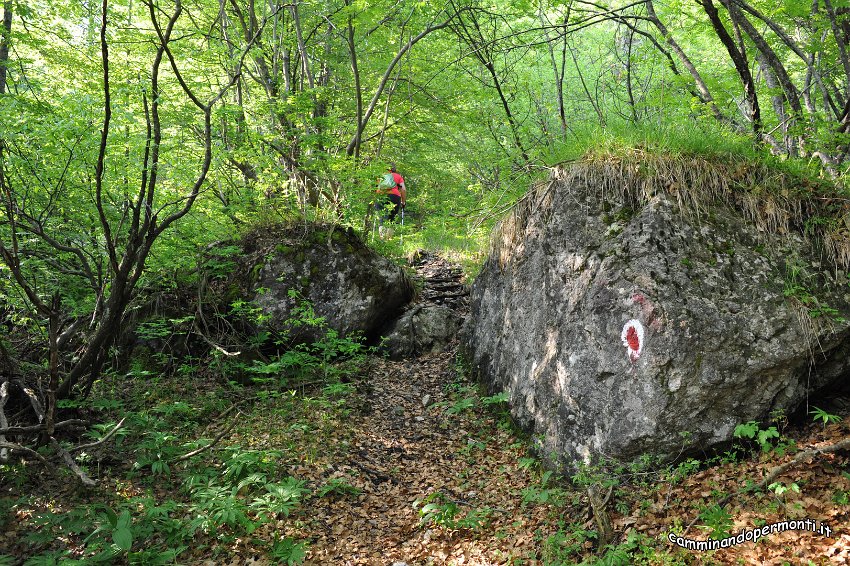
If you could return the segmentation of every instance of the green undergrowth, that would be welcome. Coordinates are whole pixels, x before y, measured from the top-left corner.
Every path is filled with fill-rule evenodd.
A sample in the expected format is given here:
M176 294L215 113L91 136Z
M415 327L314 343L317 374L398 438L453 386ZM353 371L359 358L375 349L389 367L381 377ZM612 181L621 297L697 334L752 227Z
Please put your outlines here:
M481 435L487 435L487 426L482 426L483 421L492 422L499 429L509 432L514 444L502 448L506 450L522 447L522 455L516 461L517 470L524 472L529 479L514 493L521 510L543 517L535 527L533 551L519 556L509 555L501 556L508 564L539 563L553 566L570 565L682 565L691 563L691 559L684 553L671 549L660 540L636 531L618 532L614 540L600 545L598 528L588 520L587 490L591 488L613 492L608 509L616 513L628 513L636 503L636 493L669 483L676 483L708 464L691 459L680 464L666 464L648 456L631 463L606 462L595 466L579 465L573 470L548 468L544 461L554 461L539 452L537 438L517 426L510 413L510 395L506 392L488 393L483 385L461 378L449 385L447 399L439 404L443 412L470 430L468 444L460 453L471 467L475 461L473 454L486 449L489 440ZM439 490L413 504L419 510L421 525L456 532L476 532L487 527L499 509L464 505ZM468 369L459 361L458 376L468 375Z
M404 264L413 253L420 250L429 250L461 266L466 276L475 276L485 260L486 243L496 218L481 219L469 214L453 217L448 213L432 210L425 204L415 216L408 216L403 227L399 223L391 224L392 235L383 239L374 231L367 236L367 244L379 254Z
M309 389L282 391L236 387L216 387L201 378L183 381L180 387L161 382L146 403L152 408L144 410L124 410L124 406L114 408L127 419L124 428L115 436L108 458L122 462L118 467L100 460L98 452L84 453L78 459L85 469L101 474L101 487L86 493L54 486L50 500L24 495L5 501L8 513L16 515L17 528L27 531L15 553L30 557L24 564L157 564L192 563L202 558L223 560L234 546L252 550L282 564L299 564L305 556L306 544L283 535L280 526L301 511L313 499L345 493L344 486L309 483L287 471L311 455L326 454L339 438L339 422L348 412L347 400L354 388L349 383L333 382ZM18 483L17 493L39 493L38 481L75 483L65 472L62 478L38 479L19 466L3 469L6 480ZM133 400L146 395L145 387L134 387L124 393ZM114 423L106 422L91 433L95 438ZM227 405L239 408L225 416L222 408ZM226 431L226 443L219 435Z
M368 361L368 350L356 339L341 337L316 316L310 304L303 301L294 312L294 322L323 330L323 338L312 344L291 344L273 357L244 362L231 360L219 351L204 359L171 360L172 374L161 373L166 359L132 359L128 374L109 374L97 383L90 400L63 403L64 410L89 410L99 423L91 427L82 442L109 441L78 453L76 460L85 472L101 478L99 486L87 491L77 490L75 477L64 468L51 475L21 464L1 465L3 493L0 522L13 523L20 536L13 551L28 566L55 564L168 564L223 559L235 548L265 555L276 563L299 564L306 557L307 544L283 534L282 526L315 498L347 496L356 493L339 482L311 483L290 471L293 467L337 449L344 450L346 428L341 424L349 415L358 379ZM175 330L175 324L151 324L141 332L157 339ZM6 564L12 555L0 555L0 564Z

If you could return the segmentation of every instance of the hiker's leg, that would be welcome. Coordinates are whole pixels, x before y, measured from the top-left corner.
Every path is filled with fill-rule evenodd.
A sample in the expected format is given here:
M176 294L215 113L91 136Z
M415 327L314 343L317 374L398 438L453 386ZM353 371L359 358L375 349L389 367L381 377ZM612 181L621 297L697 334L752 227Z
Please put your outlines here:
M389 194L388 197L388 201L387 205L392 207L390 212L388 218L390 222L395 222L396 215L397 215L400 209L401 198L399 195Z

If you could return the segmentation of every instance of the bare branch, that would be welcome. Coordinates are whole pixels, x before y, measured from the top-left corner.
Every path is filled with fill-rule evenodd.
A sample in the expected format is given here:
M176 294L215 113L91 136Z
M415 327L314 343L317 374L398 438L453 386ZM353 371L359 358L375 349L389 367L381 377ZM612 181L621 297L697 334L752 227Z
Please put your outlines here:
M4 442L6 441L0 441L0 447L4 450L9 450L13 452L18 452L23 453L40 461L43 465L48 465L47 460L40 454L34 450L14 443Z
M207 344L213 348L226 356L230 357L234 357L240 355L242 351L231 352L216 344L207 337L201 330L196 321L194 324L195 333L203 339Z
M0 435L31 435L46 431L46 425L41 424L24 427L6 427L0 430ZM69 419L55 424L54 427L55 430L76 426L83 426L87 424L86 421L78 419Z
M81 445L76 446L70 449L71 454L72 453L88 449L97 447L103 444L109 440L121 429L126 419L124 416L117 424L108 434L101 439L95 442L87 444Z
M218 435L208 444L202 447L181 456L175 458L170 461L172 464L181 462L187 460L208 450L214 446L230 432L235 427L238 422L238 418L241 412L237 412L237 414L230 426L228 427Z
M438 24L431 25L414 37L413 37L400 49L388 66L378 85L378 88L373 96L358 128L358 130L349 142L346 148L347 155L353 155L355 147L362 136L362 133L373 113L383 93L395 67L401 59L415 44L428 35L434 32L448 27L460 12L456 12L446 20Z
M83 485L89 487L93 487L97 485L97 482L89 477L77 464L74 459L60 444L55 438L50 437L50 445L62 458L67 466L77 475Z

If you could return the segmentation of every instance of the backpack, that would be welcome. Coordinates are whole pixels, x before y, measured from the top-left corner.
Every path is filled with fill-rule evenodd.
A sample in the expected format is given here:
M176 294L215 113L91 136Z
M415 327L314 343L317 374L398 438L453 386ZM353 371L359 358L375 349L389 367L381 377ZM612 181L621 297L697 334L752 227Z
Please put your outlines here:
M389 189L394 189L397 185L395 181L393 173L389 172L384 174L382 179L379 184L379 188Z

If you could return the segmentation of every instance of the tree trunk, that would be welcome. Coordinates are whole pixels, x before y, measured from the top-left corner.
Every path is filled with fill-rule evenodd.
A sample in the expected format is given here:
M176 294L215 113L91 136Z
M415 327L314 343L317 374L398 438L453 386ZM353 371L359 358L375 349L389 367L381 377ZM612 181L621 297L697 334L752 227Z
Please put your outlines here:
M12 15L12 2L8 0L4 4L4 8L3 21L0 40L0 95L5 94L7 89L7 73L9 58L9 53L11 37Z
M730 4L730 9L734 10L738 22L743 30L752 40L756 47L763 56L764 60L773 71L787 101L796 117L801 118L803 112L798 90L794 84L783 64L775 52L763 37L746 17L746 16L740 13L734 4Z
M763 130L760 109L754 81L745 56L736 45L734 40L726 29L712 0L699 0L707 15L716 33L730 56L742 83L748 105L749 120L752 125L753 134L757 140L761 140ZM728 4L729 0L720 0Z
M505 95L500 81L495 69L493 61L488 61L485 66L490 74L502 105L515 141L522 157L525 162L529 162L529 157L520 137L518 125L512 112L508 101Z
M837 14L830 0L824 0L824 4L831 26L836 43L838 47L839 57L845 73L844 82L844 90L846 94L850 88L850 57L848 57L847 47L843 32L839 23Z
M555 80L555 84L558 108L558 114L562 139L566 138L567 130L566 114L564 100L564 95L563 82L566 51L567 47L565 38L563 49L561 67L559 68L556 58L552 39L549 37L548 28L548 22L545 15L542 2L539 8L539 17L542 25ZM569 5L565 17L565 22L568 21L571 5Z
M645 4L648 14L650 20L662 35L667 43L694 80L703 103L708 105L713 115L720 121L724 121L724 116L717 106L707 85L691 60L675 40L665 25L660 19L655 12L652 0L647 0Z
M290 8L295 28L298 48L302 64L302 70L307 79L307 83L310 90L313 90L315 86L312 72L301 28L300 19L297 0L293 0Z
M350 12L347 19L347 40L352 70L354 81L356 109L356 129L353 154L356 159L359 158L362 139L363 111L363 100L362 93L355 41L355 32L353 24L353 19ZM350 0L345 1L346 6L350 6Z

